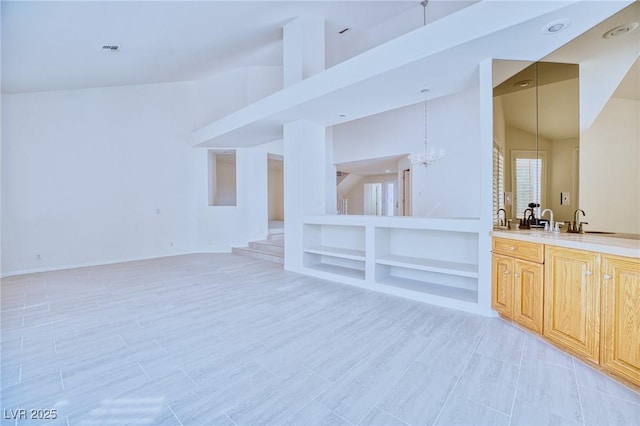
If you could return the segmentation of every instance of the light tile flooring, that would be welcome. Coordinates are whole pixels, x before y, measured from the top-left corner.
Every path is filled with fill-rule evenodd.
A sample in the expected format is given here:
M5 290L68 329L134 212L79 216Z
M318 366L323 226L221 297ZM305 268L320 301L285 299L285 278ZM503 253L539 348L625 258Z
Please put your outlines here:
M10 420L12 409L57 409L56 425L130 425L441 425L625 425L640 424L640 395L506 322L448 310L283 271L278 265L232 255L219 254L183 256L14 277L2 280L2 389L3 425L28 422ZM48 424L44 421L29 421L33 424Z

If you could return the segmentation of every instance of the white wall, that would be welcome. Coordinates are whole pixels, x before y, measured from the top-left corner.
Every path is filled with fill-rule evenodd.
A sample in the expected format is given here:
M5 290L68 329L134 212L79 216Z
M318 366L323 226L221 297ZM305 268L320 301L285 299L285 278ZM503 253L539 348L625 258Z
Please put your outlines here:
M195 152L188 144L187 137L192 127L192 86L189 82L67 91L3 95L2 222L4 232L2 240L3 274L160 256L191 251L195 240L195 209L194 170Z
M571 139L553 140L550 144L551 150L549 158L550 159L549 170L549 193L547 197L548 204L544 208L550 208L554 213L554 220L563 222L567 222L573 219L573 214L578 205L579 194L575 191L579 187L578 182L579 177L577 167L574 167L574 156L578 156L579 138L569 138ZM564 192L569 192L570 198L568 204L561 204L560 194Z
M505 145L506 133L506 127L504 111L502 97L498 96L493 98L493 133L494 139L497 144L504 149Z
M250 66L226 71L195 82L195 128L199 128L217 119L222 117L281 89L282 85L282 67L272 66Z
M268 177L267 159L269 154L283 155L282 140L250 148L236 148L236 161L237 177L236 186L237 202L235 206L209 206L207 202L208 196L208 149L194 149L196 157L194 184L196 191L195 203L197 214L196 224L197 228L195 246L194 250L205 252L229 252L232 246L246 246L248 241L264 239L268 233Z
M590 222L586 228L591 230L633 233L640 234L640 101L631 99L611 98L589 129L582 132L580 139L580 206L586 213L585 221Z
M451 217L480 217L480 181L469 176L480 176L479 92L477 87L445 97L429 101L428 112L429 122L428 139L430 144L446 150L446 159L426 169L421 166L412 168L412 210L414 216ZM405 155L412 152L424 151L424 104L417 104L346 123L333 127L334 141L334 164L374 158Z
M429 109L429 143L446 150L446 157L440 162L426 168L421 166L412 168L412 215L417 216L444 217L465 217L480 218L481 183L479 177L481 172L480 122L479 118L480 104L478 87L431 101Z
M424 114L422 104L417 104L345 123L340 125L333 126L333 138L334 164L347 163L372 158L379 158L403 155L421 149L423 145Z

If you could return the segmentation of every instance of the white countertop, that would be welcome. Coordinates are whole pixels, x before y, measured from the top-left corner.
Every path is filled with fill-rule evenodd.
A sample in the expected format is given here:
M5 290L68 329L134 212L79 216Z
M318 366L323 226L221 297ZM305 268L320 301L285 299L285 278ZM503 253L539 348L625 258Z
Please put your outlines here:
M504 238L522 241L538 243L562 247L578 249L635 258L640 258L640 240L615 237L599 234L576 234L547 232L539 230L493 230L490 234L494 237Z

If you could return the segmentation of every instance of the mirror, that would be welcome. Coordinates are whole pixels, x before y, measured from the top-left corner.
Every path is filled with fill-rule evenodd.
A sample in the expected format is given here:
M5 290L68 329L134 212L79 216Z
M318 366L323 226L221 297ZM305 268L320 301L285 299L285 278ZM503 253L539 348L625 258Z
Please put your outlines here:
M506 219L520 220L531 203L541 207L534 208L535 217L539 218L542 210L548 208L552 210L556 221L569 221L578 205L579 179L579 72L576 64L542 62L530 63L511 61L494 61L495 79L499 80L515 68L521 70L494 87L494 207L496 212L501 208L505 210Z
M495 92L494 104L494 138L497 144L508 139L508 127L523 129L528 133L530 144L523 150L536 151L536 160L542 151L546 151L548 166L542 176L548 179L540 194L542 208L551 208L557 221L569 221L576 208L586 211L587 231L606 231L621 234L640 234L640 222L637 215L640 210L640 169L637 164L640 153L640 61L638 56L640 41L640 30L616 33L614 37L608 36L612 29L638 20L640 16L640 2L635 2L549 55L538 64L538 106L531 99L516 106L508 97L517 98L519 91L513 85L528 79L535 81L535 67L527 74L517 75L535 64L531 62L495 60L494 65L494 89L501 85L514 87L509 93ZM510 160L509 153L494 150L494 213L503 206L511 219L522 214L514 205ZM559 77L556 83L547 81L547 67L555 72L565 64L579 64L579 77L575 79L569 74ZM553 142L572 139L576 134L575 147L571 148L571 141L561 150ZM548 126L562 126L564 134L554 135L549 133ZM579 112L576 119L574 107L566 104L568 95ZM530 132L535 118L539 132ZM532 90L527 86L520 91Z

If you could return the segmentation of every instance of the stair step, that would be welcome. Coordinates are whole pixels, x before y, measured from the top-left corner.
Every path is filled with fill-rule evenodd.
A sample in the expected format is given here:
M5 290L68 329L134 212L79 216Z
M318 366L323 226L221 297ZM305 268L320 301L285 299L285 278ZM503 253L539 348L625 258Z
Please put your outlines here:
M283 240L284 238L284 229L270 229L267 238L269 240Z
M249 242L249 247L256 250L271 254L276 254L284 256L284 239L277 239L275 240L271 240L255 241Z
M232 253L234 254L258 259L272 262L282 264L284 264L284 255L277 254L273 253L269 253L249 247L232 247Z

